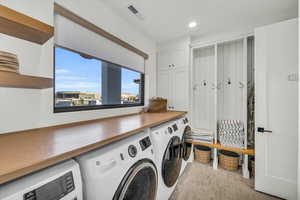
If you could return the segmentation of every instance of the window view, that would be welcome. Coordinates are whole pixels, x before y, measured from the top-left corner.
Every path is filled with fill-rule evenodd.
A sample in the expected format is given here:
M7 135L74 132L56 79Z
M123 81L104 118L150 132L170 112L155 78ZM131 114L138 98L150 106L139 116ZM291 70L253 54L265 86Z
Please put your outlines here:
M144 78L142 73L125 68L90 56L84 55L59 47L55 47L55 111L69 111L91 109L96 109L118 107L134 106L143 104L143 86Z

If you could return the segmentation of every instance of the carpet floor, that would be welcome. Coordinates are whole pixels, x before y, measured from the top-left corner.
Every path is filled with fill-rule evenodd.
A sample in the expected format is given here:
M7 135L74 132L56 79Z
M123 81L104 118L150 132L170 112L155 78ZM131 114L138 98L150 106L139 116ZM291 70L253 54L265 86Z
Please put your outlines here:
M278 198L261 193L254 190L253 185L253 179L246 179L241 176L241 174L223 170L221 169L215 170L209 165L202 164L197 162L194 162L189 164L184 172L179 179L176 187L174 191L169 200L278 200Z

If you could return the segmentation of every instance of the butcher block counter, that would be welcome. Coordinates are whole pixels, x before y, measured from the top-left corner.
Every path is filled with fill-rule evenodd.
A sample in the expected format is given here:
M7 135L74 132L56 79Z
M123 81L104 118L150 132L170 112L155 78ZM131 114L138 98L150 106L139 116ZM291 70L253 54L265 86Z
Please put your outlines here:
M30 130L0 135L0 184L4 183L47 167L57 163L63 161L108 144L114 142L118 141L124 138L137 133L146 128L149 128L182 116L187 113L183 112L177 112L156 113L150 113L136 114L96 120L75 123L50 127Z

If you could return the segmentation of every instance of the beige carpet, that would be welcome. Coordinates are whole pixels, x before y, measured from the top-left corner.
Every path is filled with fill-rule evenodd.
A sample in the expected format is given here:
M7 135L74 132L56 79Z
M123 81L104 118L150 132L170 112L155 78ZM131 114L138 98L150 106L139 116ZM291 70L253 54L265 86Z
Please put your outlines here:
M169 200L274 200L279 199L262 193L256 192L253 188L253 180L243 178L241 174L223 170L222 169L214 170L211 166L202 164L197 162L192 162L194 163L189 164L179 180L176 188Z

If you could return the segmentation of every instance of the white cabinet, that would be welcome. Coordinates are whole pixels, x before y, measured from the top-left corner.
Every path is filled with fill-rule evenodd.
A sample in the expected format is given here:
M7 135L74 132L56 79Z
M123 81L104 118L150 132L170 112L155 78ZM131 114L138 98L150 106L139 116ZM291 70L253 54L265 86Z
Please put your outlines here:
M157 63L158 63L158 70L164 70L172 68L186 68L188 64L188 54L186 50L182 49L177 49L179 50L167 50L160 52L159 51Z
M157 94L160 98L161 97L168 99L168 109L170 110L187 111L188 109L189 97L188 99L189 90L189 86L188 88L189 83L188 64L188 51L183 49L181 50L174 50L164 51L159 53L157 63L158 63Z
M174 69L176 70L171 70L172 84L172 90L171 103L173 109L183 111L187 111L188 109L188 84L188 71L185 69Z
M168 109L170 110L187 111L188 109L188 71L185 69L172 69L168 70L162 70L158 72L158 96L161 97L168 99Z
M172 84L171 81L172 80L171 71L169 70L162 70L158 72L158 76L157 78L158 84L157 82L158 88L157 86L158 91L157 92L159 97L162 97L167 99L170 100L171 96L171 92L170 85ZM169 105L167 106L170 106L170 102L168 102Z

